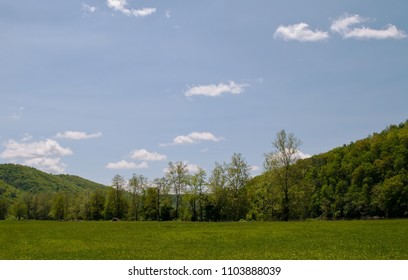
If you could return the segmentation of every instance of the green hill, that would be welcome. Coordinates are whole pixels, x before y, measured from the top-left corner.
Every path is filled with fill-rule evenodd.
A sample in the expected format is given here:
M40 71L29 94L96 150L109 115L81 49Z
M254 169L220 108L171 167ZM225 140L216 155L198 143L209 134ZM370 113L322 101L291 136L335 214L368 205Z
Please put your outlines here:
M303 160L299 160L295 165L297 172L296 184L291 188L291 218L350 218L373 217L408 217L408 121L397 125L391 125L381 132L372 134L368 137ZM247 187L252 195L251 199L257 199L257 194L265 194L270 195L269 204L265 209L252 209L259 217L259 212L264 213L269 218L279 219L280 205L279 189L274 182L273 175L269 172L253 178Z
M82 178L77 176L67 175L54 175L46 173L31 167L21 165L9 164L0 164L0 181L12 187L18 190L31 193L52 192L64 191L71 192L79 191L87 189L92 190L105 187L105 186Z
M316 188L315 199L326 202L328 206L313 210L318 214L335 217L383 216L402 217L408 215L408 121L399 125L392 125L380 133L375 133L367 138L313 157L306 161L312 166L308 174Z
M82 219L101 218L101 210L97 210L103 206L104 195L109 190L106 186L72 175L54 175L46 173L31 167L21 165L9 164L0 164L0 220L17 218L20 219L36 219L40 220L49 219ZM91 204L91 198L101 197L102 201L96 206Z

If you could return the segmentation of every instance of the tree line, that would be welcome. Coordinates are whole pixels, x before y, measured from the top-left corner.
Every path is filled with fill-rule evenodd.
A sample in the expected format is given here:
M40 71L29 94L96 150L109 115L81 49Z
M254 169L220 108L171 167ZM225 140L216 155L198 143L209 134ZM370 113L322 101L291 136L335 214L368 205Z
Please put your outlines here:
M105 220L120 219L137 221L142 220L152 220L215 221L228 220L235 221L244 217L247 205L244 189L250 178L250 168L242 156L236 153L232 156L231 163L217 164L208 180L205 170L199 167L196 173L190 173L186 162L169 162L165 176L151 181L142 175L135 174L128 180L117 174L112 180L112 187L73 192L68 191L31 193L26 191L20 195L11 203L4 198L0 198L0 219L5 219L8 215L20 219L33 219L44 220L48 219L65 220Z
M190 173L185 162L169 162L164 176L150 181L142 175L136 173L128 180L119 175L114 176L111 188L98 188L76 192L61 191L52 193L36 193L24 192L11 201L2 196L0 185L0 219L11 217L30 219L85 220L107 220L116 219L140 221L145 220L165 221L170 220L195 221L228 221L251 220L263 221L317 218L322 219L348 219L372 217L408 217L408 121L397 126L390 126L381 133L376 133L364 139L306 159L300 159L299 148L302 142L291 133L281 130L272 143L273 151L264 155L264 173L251 179L250 167L241 154L234 153L229 162L216 163L209 175L200 167L197 172Z

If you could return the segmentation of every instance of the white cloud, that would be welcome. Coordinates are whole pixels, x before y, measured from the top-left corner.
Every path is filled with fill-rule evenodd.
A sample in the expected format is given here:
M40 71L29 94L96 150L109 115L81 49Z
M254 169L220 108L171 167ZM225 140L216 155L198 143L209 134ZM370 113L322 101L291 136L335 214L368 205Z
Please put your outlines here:
M144 9L132 10L132 14L137 17L142 17L150 15L156 12L156 8L142 8Z
M162 161L167 159L166 155L160 154L156 152L150 152L144 149L139 149L141 150L136 150L132 152L131 158L140 160L149 161Z
M360 17L359 15L354 15L350 16L345 16L333 21L331 27L331 31L339 33L344 36L350 30L349 26L354 25L368 20L368 19Z
M197 143L203 141L208 141L217 142L225 139L222 137L217 137L212 134L213 133L207 132L193 132L187 135L181 135L174 138L172 143L166 144L160 144L160 146L180 145Z
M303 153L304 152L298 151L297 150L296 156L297 158L302 159L310 158L312 155Z
M402 39L406 37L406 36L405 32L399 30L393 25L388 25L385 29L379 30L372 29L364 27L362 28L356 28L354 29L346 35L346 38L352 38L373 39Z
M106 168L111 169L139 169L148 168L148 164L145 162L143 162L139 164L133 163L135 162L130 162L123 160L115 163L108 163L106 166Z
M56 137L59 138L75 140L80 140L84 139L97 138L102 136L102 133L100 132L92 134L88 134L84 132L72 131L66 131L62 133L57 133Z
M190 97L197 95L200 95L214 97L219 96L225 93L234 94L239 94L243 92L245 87L250 86L247 84L238 84L233 81L230 81L229 84L225 84L221 83L217 85L212 84L208 85L202 85L196 86L191 88L185 92L185 96Z
M279 26L275 32L274 37L277 38L281 38L286 41L293 40L304 42L312 42L326 40L329 38L328 32L316 30L314 31L310 29L308 24L304 23L297 24L284 26L283 25Z
M171 11L170 10L166 10L165 15L167 19L168 17L168 20L171 16Z
M91 6L85 3L82 3L82 11L90 13L94 13L97 9L95 6Z
M344 38L369 39L402 39L407 37L406 33L400 30L395 26L389 23L385 28L381 29L373 29L363 26L353 28L354 25L369 21L369 18L364 18L358 15L346 15L333 21L331 27L332 31L340 34Z
M108 7L120 12L128 16L143 17L150 15L156 12L156 8L150 8L134 9L130 9L126 7L127 5L127 0L107 0L107 3Z
M15 163L19 163L37 168L49 173L63 173L65 169L66 165L62 163L60 157L62 156L73 155L72 151L68 148L61 147L55 140L49 139L43 141L27 143L32 138L30 135L26 135L23 140L23 142L18 142L14 140L9 140L5 145L6 149L0 154L0 158L8 159Z
M10 159L11 158L32 158L50 156L60 156L73 155L72 151L68 148L64 148L59 145L59 143L52 139L48 139L43 141L28 143L20 143L14 140L9 140L5 145L6 149L0 156L2 158Z
M42 157L38 158L34 158L28 159L23 162L24 165L30 166L35 168L40 169L46 172L57 174L62 173L64 173L66 165L60 162L60 158L55 158Z

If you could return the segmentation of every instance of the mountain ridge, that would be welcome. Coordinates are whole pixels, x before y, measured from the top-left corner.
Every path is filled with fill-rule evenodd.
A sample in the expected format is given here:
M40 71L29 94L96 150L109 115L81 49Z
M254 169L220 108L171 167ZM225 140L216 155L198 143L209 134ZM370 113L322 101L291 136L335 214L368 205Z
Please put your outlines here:
M73 192L88 189L93 190L106 187L106 186L89 180L75 175L62 174L56 175L47 173L32 167L21 165L7 163L9 164L0 164L0 181L18 190L33 193L46 192L71 191Z

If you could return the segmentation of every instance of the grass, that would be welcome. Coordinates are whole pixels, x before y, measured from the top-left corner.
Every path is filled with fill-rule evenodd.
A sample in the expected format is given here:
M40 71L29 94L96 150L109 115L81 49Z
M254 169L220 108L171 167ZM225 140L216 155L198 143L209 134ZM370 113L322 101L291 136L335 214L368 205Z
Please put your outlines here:
M408 259L408 220L380 220L376 221L314 221L292 222L204 223L170 222L71 222L41 221L0 221L0 259L5 260L70 260L74 259L85 260L111 260L148 259L153 260L168 259L175 260L228 259L258 260L279 259L317 260L322 259L330 260L347 259L368 260Z

